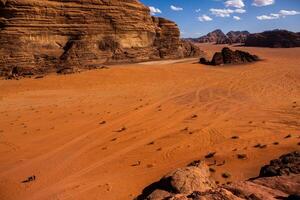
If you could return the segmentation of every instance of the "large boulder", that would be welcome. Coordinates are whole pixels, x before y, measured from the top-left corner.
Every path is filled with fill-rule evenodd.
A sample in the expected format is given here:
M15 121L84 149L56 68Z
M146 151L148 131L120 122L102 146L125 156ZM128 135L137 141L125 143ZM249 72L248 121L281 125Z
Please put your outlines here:
M224 48L223 48L221 52L216 52L213 57L211 61L212 62L209 62L204 59L200 59L200 63L203 64L210 65L214 65L233 64L240 64L254 62L259 60L258 56L250 54L250 53L238 50L234 51L226 47Z
M169 173L163 177L158 181L148 186L144 189L142 194L137 198L138 200L142 199L153 200L160 200L168 196L173 196L173 198L175 194L189 194L195 191L199 191L203 192L215 188L216 186L215 182L210 178L210 172L208 166L203 162L201 162L196 165L192 165L182 168L177 169Z
M273 200L278 199L299 200L300 192L300 176L298 168L299 168L299 152L294 152L289 154L281 156L277 161L271 161L271 162L281 163L279 169L289 169L289 171L293 171L293 173L287 173L283 176L261 177L254 178L246 181L238 181L224 185L216 186L210 176L208 168L205 163L196 161L187 166L188 167L175 170L162 178L159 182L154 183L144 189L143 193L136 200L164 200L168 199L177 200Z
M300 152L298 151L296 151L291 153L283 155L278 159L273 159L275 160L270 161L270 164L266 165L261 168L260 175L258 176L263 177L280 176L285 175L296 174L300 174Z
M70 0L66 1L56 0L0 0L0 76L11 76L13 68L18 68L18 73L13 76L22 76L28 74L46 73L60 71L66 68L68 72L94 68L100 66L104 63L113 63L136 62L151 60L173 58L182 58L190 56L199 56L202 52L198 47L185 43L180 40L180 32L178 26L172 21L162 18L150 16L150 9L137 0ZM70 70L74 68L77 70Z
M284 30L275 30L271 31L268 31L260 33L252 34L250 34L247 38L245 42L245 46L265 47L278 48L300 47L300 33L296 33Z

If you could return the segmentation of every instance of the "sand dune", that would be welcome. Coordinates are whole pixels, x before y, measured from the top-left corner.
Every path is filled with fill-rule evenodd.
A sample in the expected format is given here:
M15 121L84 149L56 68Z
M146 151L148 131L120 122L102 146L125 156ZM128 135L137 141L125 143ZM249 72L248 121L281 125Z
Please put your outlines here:
M132 199L147 185L171 170L185 165L193 160L202 158L210 152L216 152L215 157L218 165L214 176L221 183L256 176L261 166L282 154L299 148L300 134L300 48L288 49L248 48L240 48L260 56L264 60L254 64L237 66L213 67L196 64L194 60L170 62L113 66L108 69L96 70L65 76L49 75L42 79L0 80L0 199L10 200L83 199L98 199L121 200ZM202 48L208 51L210 57L214 51L220 50L222 46L202 44ZM220 174L228 171L232 176L225 180ZM25 184L21 182L34 175L36 179ZM237 154L246 154L248 159L242 160L237 158ZM255 148L256 144L268 145L264 148Z

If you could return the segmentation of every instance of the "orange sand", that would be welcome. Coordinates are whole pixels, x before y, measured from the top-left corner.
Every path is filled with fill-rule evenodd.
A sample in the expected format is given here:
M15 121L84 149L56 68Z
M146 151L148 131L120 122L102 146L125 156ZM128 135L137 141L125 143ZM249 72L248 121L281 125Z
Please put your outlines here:
M300 140L300 49L240 48L260 56L264 61L248 65L221 67L213 67L196 64L196 60L186 60L182 62L168 62L114 66L108 69L90 71L66 76L49 75L42 79L28 79L8 81L0 80L0 200L38 200L77 199L122 200L133 199L143 188L171 170L183 166L196 159L200 159L209 152L216 151L216 158L219 164L225 159L225 165L216 168L215 178L221 182L245 179L257 175L262 165L284 153L300 148L297 144ZM211 53L223 47L203 44L203 48ZM221 178L221 172L229 172L232 176L228 181ZM36 175L36 180L29 183L20 183L32 175ZM248 159L240 160L235 157L239 153L247 153ZM264 149L252 148L258 143L269 145ZM234 140L230 138L236 135L241 138ZM289 133L292 137L284 140ZM123 126L126 130L118 132ZM280 142L277 146L271 143ZM100 124L104 119L106 124Z

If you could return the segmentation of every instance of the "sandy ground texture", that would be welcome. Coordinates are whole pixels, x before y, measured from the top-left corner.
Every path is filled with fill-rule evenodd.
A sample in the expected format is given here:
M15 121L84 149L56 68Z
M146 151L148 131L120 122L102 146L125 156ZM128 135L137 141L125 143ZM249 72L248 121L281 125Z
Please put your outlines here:
M262 62L237 66L214 67L197 64L195 60L127 65L63 76L50 75L40 79L0 80L0 200L72 200L76 199L91 200L131 200L146 186L173 169L184 166L193 160L201 159L210 152L217 152L213 158L206 159L208 163L218 162L213 176L221 183L245 179L256 176L261 166L280 155L300 148L300 48L286 49L252 48L239 47L263 58ZM223 46L201 45L210 55ZM221 175L225 172L230 173L231 177L224 179ZM238 154L246 154L246 159L238 159Z

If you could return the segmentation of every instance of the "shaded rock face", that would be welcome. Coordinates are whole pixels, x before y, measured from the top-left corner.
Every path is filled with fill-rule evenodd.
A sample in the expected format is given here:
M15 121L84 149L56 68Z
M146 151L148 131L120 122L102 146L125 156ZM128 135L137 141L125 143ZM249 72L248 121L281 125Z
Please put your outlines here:
M266 165L261 168L260 175L258 176L263 177L267 177L278 176L294 174L300 174L300 152L291 152L293 153L286 154L282 156L278 159L272 160L269 165Z
M164 200L168 199L177 200L276 200L274 199L298 200L300 193L300 174L296 173L282 176L266 177L260 177L245 181L240 181L225 185L220 186L216 186L213 180L210 179L209 172L204 162L196 165L190 165L187 167L176 170L164 177L158 182L147 187L143 192L143 194L138 197L137 200ZM294 161L290 162L283 162L282 159L294 160L299 154L299 152L296 152L280 157L282 163L281 167L285 166L285 168L292 163L296 164ZM196 186L201 181L201 187ZM170 179L165 185L166 179ZM195 186L193 186L194 182Z
M217 41L221 41L226 40L228 39L226 35L221 31L223 30L218 29L216 30L211 32L206 35L201 37L195 40L200 43L217 43Z
M224 48L223 48L221 52L216 52L210 62L203 58L200 59L200 63L202 64L211 65L215 65L234 64L240 64L254 62L259 60L259 59L256 55L252 55L247 52L241 51L239 50L233 51L226 47Z
M262 33L250 34L247 38L245 42L245 46L265 47L278 48L300 47L300 34L298 33L294 33L289 31L283 30L275 30L273 31L267 31Z
M177 58L183 58L191 55L195 56L202 53L195 45L183 43L179 38L180 34L177 24L163 18L151 17L149 9L137 0L70 0L66 1L54 0L0 0L0 75L4 76L13 75L12 69L17 68L18 75L35 74L59 71L70 68L74 71L81 69L93 69L103 63L137 62L156 59Z

